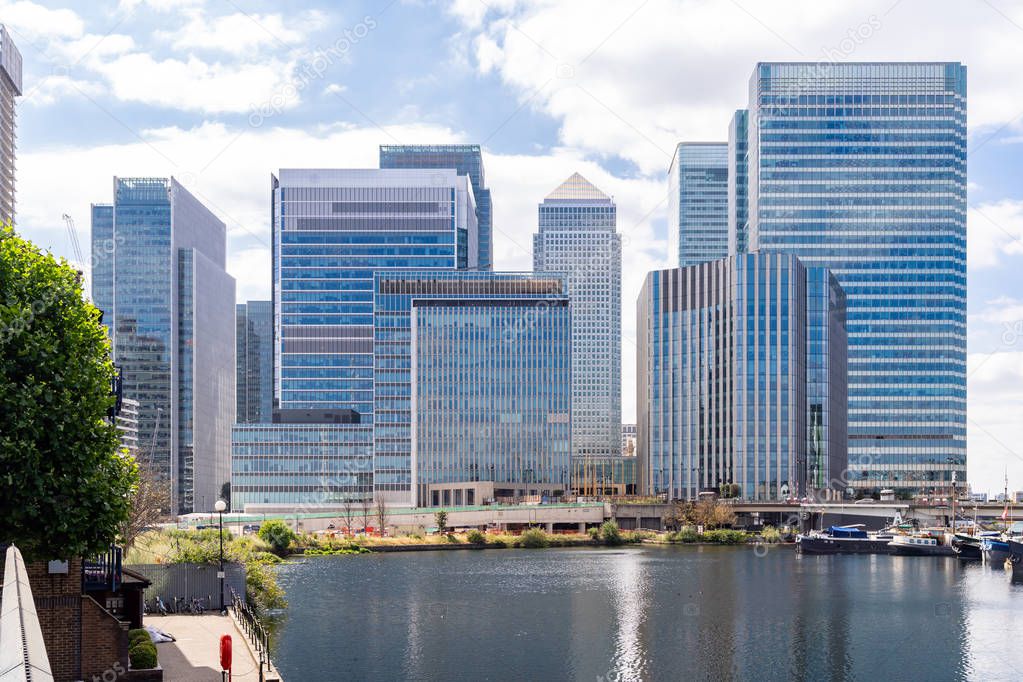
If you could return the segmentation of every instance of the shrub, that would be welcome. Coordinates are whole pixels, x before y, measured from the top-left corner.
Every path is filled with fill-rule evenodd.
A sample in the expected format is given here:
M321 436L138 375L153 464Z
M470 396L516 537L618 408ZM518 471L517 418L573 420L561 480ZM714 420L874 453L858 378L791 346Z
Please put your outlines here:
M587 534L590 538L590 539L595 541L601 538L600 537L601 529L597 527L592 527L587 529Z
M687 526L678 531L667 536L668 541L674 543L693 543L700 540L700 535L692 528Z
M451 544L460 544L460 539L456 535L452 534L446 534L446 541Z
M277 519L272 519L262 524L258 534L261 539L270 545L271 549L278 555L285 554L291 544L297 537L291 529L284 521Z
M142 628L128 630L128 634L129 648L138 641L143 641L152 642L151 636L146 629Z
M702 537L703 541L720 544L741 544L746 542L747 537L745 532L725 529L718 529L705 532Z
M549 540L545 532L538 528L530 528L521 534L519 539L521 547L528 548L542 548L550 546Z
M486 544L486 535L477 529L472 529L467 532L466 537L468 542L475 545L482 545Z
M782 533L777 529L771 526L765 526L761 534L762 540L767 543L777 543L782 541Z
M129 647L129 662L132 669L150 669L156 667L158 659L156 647L151 640L143 640L139 639Z
M600 529L600 538L606 545L613 546L621 545L624 541L616 521L612 520L607 520L602 525Z
M439 510L434 514L435 520L435 524L437 527L437 533L444 533L447 527L447 520L448 516L446 510Z
M246 563L246 591L258 609L271 609L282 608L287 605L283 590L276 581L276 573L273 567L255 562Z

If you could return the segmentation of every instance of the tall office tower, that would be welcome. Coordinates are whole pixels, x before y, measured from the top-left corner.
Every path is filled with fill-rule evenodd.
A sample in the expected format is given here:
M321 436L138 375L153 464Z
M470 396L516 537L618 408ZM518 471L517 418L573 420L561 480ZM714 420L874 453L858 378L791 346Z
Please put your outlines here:
M381 169L442 169L453 168L461 175L467 175L471 181L476 202L476 211L479 234L479 259L477 269L490 271L493 266L493 255L492 200L490 191L486 186L485 175L480 146L475 144L437 144L433 145L381 145L379 151L379 164Z
M793 253L809 266L829 267L845 290L848 299L850 487L866 493L889 487L906 492L947 492L954 471L962 481L966 473L966 67L957 63L759 63L750 81L748 145L749 173L749 250Z
M573 456L612 455L620 452L621 390L621 239L616 230L616 207L614 201L576 172L547 196L539 206L539 230L533 240L534 272L566 275L572 304L573 337L572 342L572 438Z
M729 126L728 139L727 206L728 254L732 255L748 252L748 211L749 207L748 194L748 110L740 109L735 112Z
M16 123L15 98L22 95L22 57L5 26L0 25L0 221L7 223L13 222L15 203L15 181Z
M669 171L669 253L677 258L680 267L725 257L728 253L728 144L715 142L684 142L678 144Z
M840 286L833 277L807 270L794 255L752 252L684 268L649 272L638 301L637 400L640 492L676 499L696 499L700 492L736 485L738 497L755 500L776 500L811 494L829 497L838 493L841 471L846 467L844 432L844 313ZM814 457L808 460L808 417L818 415ZM808 384L808 362L814 369L813 382L833 382L826 385ZM823 359L808 360L808 342ZM825 286L808 300L808 286ZM832 333L818 334L824 326Z
M275 382L274 395L281 409L350 409L359 413L362 424L372 424L374 390L373 357L373 278L376 271L391 269L469 269L478 267L477 223L472 187L467 177L452 170L389 170L285 169L272 179L272 292L275 332L274 364Z
M572 328L567 284L562 276L522 273L409 271L376 274L375 315L376 384L375 479L377 493L390 503L426 506L481 503L485 499L519 498L529 495L556 495L569 489L571 472Z
M173 514L208 511L224 492L230 476L230 437L235 415L234 279L225 271L226 226L173 178L113 178L113 204L92 206L93 300L101 308L112 340L113 361L120 367L124 396L138 402L138 440L152 451L158 477L167 485Z
M249 301L236 306L236 404L236 422L241 423L267 423L272 421L273 397L273 311L271 301Z

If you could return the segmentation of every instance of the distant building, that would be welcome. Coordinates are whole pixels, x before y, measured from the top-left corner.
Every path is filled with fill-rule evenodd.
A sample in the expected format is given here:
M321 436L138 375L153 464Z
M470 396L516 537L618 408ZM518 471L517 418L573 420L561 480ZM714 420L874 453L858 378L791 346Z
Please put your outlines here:
M22 95L22 74L23 70L22 57L5 26L0 25L0 220L7 224L14 221L15 203L16 111L15 98Z
M735 112L729 126L728 138L727 203L728 255L748 253L749 191L748 167L748 110L740 109Z
M113 361L120 367L124 397L138 402L138 433L147 450L151 448L157 479L167 486L173 514L209 511L229 483L231 426L235 419L235 281L226 271L226 226L173 178L113 178L113 204L92 206L93 301L101 310L112 344Z
M139 401L124 397L121 401L121 408L116 415L115 423L120 433L120 443L122 448L126 449L131 456L138 458L140 453L139 446L138 420L139 410Z
M274 362L275 396L281 409L351 409L360 413L364 424L373 424L374 381L373 350L373 277L376 272L400 269L446 270L477 269L480 261L476 207L471 180L454 169L432 170L283 169L272 180L272 296L277 332ZM406 476L400 482L407 491L410 482Z
M613 455L620 451L621 397L621 238L616 229L616 206L612 199L576 172L549 194L539 206L539 228L533 239L534 272L538 273L561 274L567 276L572 309L573 338L572 343L572 446L574 456Z
M357 412L332 410L298 411L275 414L273 423L236 424L232 429L231 492L232 509L236 511L261 512L306 510L313 511L326 507L337 509L347 502L361 506L370 504L373 498L373 425L359 423Z
M572 461L572 494L582 496L618 496L633 495L637 493L637 460L635 456L613 455L609 456L574 457Z
M486 186L485 173L480 146L475 144L427 144L423 145L380 145L379 164L381 169L455 169L459 174L468 176L471 182L476 203L476 211L479 234L479 255L477 269L490 271L493 266L493 233L492 220L493 210L491 192Z
M1023 491L1015 491L1013 494L1013 502L1017 504L1023 503Z
M479 504L484 500L559 495L569 490L571 445L571 311L566 283L561 276L521 273L408 271L376 274L375 315L376 390L375 473L377 491L388 503L412 506Z
M622 424L622 447L621 452L622 456L635 456L636 452L636 442L637 428L636 424Z
M728 223L728 144L723 142L684 142L677 145L669 170L669 252L680 268L722 258L729 254Z
M272 421L273 399L273 312L271 301L249 301L236 305L236 363L237 367L236 392L236 422L241 423L264 423Z
M972 502L983 503L988 503L988 493L984 492L975 492L970 494L970 499Z
M835 496L844 490L844 474L847 462L845 444L845 338L844 297L835 279L806 269L794 256L750 253L684 268L649 273L639 296L637 347L638 480L640 492L675 499L696 499L702 491L718 491L722 485L737 485L739 498L755 500L774 500L803 495Z

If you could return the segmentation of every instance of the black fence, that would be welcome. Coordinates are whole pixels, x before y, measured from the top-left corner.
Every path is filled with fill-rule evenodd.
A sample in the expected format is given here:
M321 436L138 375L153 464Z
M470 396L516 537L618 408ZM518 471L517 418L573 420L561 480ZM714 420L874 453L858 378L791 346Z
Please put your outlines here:
M160 597L167 609L173 611L178 610L181 604L192 604L193 600L202 600L206 609L215 609L219 607L220 591L220 581L218 577L219 565L177 563L173 564L149 564L125 565L125 569L142 575L152 583L145 591L145 599L148 604ZM225 563L224 598L225 606L230 605L232 590L244 598L245 593L246 577L244 565L236 563Z

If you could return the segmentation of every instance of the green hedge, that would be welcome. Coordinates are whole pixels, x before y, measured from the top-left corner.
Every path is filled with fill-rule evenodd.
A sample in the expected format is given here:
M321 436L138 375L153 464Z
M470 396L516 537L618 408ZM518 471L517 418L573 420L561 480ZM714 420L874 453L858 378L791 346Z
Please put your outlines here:
M158 659L156 647L149 638L147 634L147 639L137 639L129 648L129 661L132 669L150 669L156 667Z

